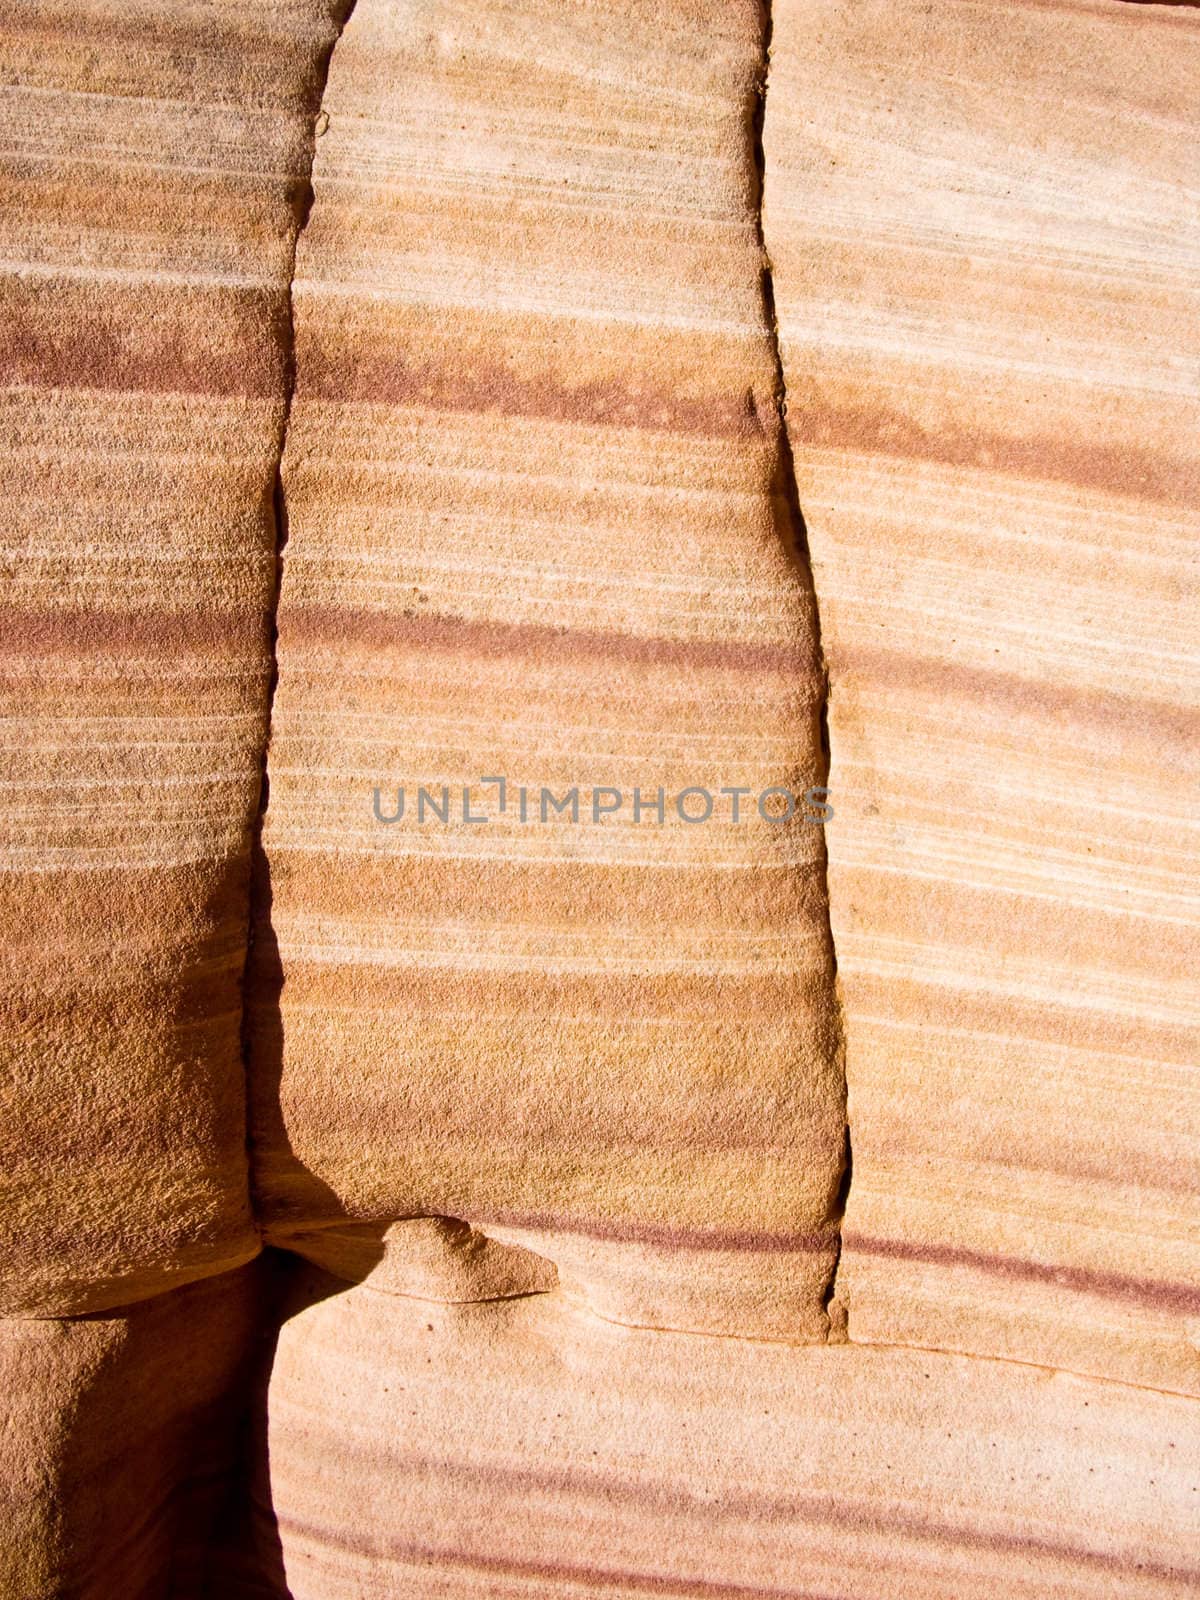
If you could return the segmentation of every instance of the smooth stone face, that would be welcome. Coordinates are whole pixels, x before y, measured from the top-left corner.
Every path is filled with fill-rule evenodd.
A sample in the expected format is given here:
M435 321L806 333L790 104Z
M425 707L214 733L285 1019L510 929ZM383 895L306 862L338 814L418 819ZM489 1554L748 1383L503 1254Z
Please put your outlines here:
M853 1595L862 1600L1042 1600L1048 1596L1173 1600L1199 1582L1195 1533L1200 1435L1195 1405L1186 1400L1004 1363L927 1352L849 1348L801 1349L611 1326L551 1294L480 1307L423 1306L361 1287L338 1295L329 1280L310 1273L297 1284L275 1356L266 1402L270 1497L258 1497L262 1551L297 1600L363 1600L375 1596L564 1596L586 1591L731 1599Z
M803 1340L823 1337L845 1128L818 826L763 820L755 799L766 788L820 783L820 676L811 597L785 500L772 345L764 314L751 120L763 48L757 4L490 8L361 0L334 54L295 289L298 382L283 468L288 512L265 842L268 869L250 991L255 1182L269 1240L286 1246L327 1222L387 1223L423 1213L458 1218L542 1255L609 1317ZM674 799L689 786L715 794L711 821L681 821ZM449 823L421 814L418 788L451 795ZM541 803L580 787L578 823ZM621 811L596 814L596 790L622 791ZM721 786L745 786L738 823ZM506 777L506 812L482 778ZM648 811L662 787L666 819Z
M248 850L265 740L275 536L271 499L286 389L287 281L322 55L333 39L335 6L320 0L200 11L167 3L117 4L8 7L0 34L6 113L0 135L0 491L5 584L0 629L0 707L4 715L0 991L0 1314L67 1314L124 1304L246 1259L259 1248L249 1215L240 1016L248 921Z
M1200 20L1194 10L1088 3L953 6L778 0L767 111L765 224L787 377L789 422L831 676L829 885L845 1023L853 1165L838 1281L851 1336L1008 1356L1195 1393L1200 1385L1200 1118L1196 810L1200 685L1196 656L1200 308L1194 192Z
M0 1391L4 1395L0 1447L0 1595L5 1600L112 1600L113 1596L201 1600L213 1536L242 1439L243 1379L262 1313L254 1265L144 1301L129 1310L70 1320L0 1319Z

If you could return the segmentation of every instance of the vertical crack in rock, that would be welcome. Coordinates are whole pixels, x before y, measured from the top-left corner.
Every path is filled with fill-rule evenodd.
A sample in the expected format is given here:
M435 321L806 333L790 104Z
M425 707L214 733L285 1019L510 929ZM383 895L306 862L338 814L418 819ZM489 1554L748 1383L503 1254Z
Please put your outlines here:
M774 365L774 399L779 421L779 479L776 488L785 508L785 524L799 571L809 593L820 676L820 784L828 785L832 759L828 727L829 675L822 642L815 577L800 500L788 423L788 401L775 299L772 263L765 235L764 212L766 169L764 131L769 83L773 20L771 0L762 0L762 58L752 119L752 134L755 184L753 202L761 261L761 290L764 316L771 340ZM829 1317L829 1340L838 1342L846 1338L846 1305L836 1294L840 1252L840 1232L852 1175L851 1143L848 1108L844 1106L844 1148L841 1180L832 1218L839 1230L839 1252L826 1289L825 1302ZM836 954L828 908L828 853L824 857L826 897L825 933L831 960L830 1010L836 1052L843 1069L843 1090L845 1094L845 1032Z
M278 678L278 618L284 551L288 537L287 508L282 469L296 384L294 289L299 241L309 220L314 197L312 178L317 139L323 131L324 101L333 53L351 18L357 0L342 0L332 11L334 34L313 63L312 119L308 138L306 167L294 178L291 199L294 221L288 272L287 297L280 323L282 345L283 409L278 432L272 490L273 523L275 539L273 584L269 614L270 670L263 727L259 801L251 832L251 867L248 898L246 951L242 982L241 1049L248 1094L250 1056L248 997L255 924L266 890L262 837L265 815L269 802L269 752L274 701ZM249 1147L249 1124L245 1133Z

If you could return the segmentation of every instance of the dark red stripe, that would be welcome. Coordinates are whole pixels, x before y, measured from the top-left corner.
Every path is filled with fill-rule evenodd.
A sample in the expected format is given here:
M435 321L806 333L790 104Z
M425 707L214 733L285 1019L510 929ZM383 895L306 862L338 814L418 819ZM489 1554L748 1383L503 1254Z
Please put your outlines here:
M839 405L824 398L816 386L799 385L789 394L788 425L798 455L806 446L839 449L955 467L1032 482L1058 482L1086 490L1192 508L1200 494L1200 464L1150 447L1108 443L1099 438L1073 440L1060 434L1022 438L975 428L963 433L948 427L927 429L911 417L874 403L868 406Z
M1109 690L1055 682L884 649L831 645L830 668L835 684L840 674L848 674L861 681L882 682L891 688L902 687L944 702L958 695L984 702L1015 718L1038 716L1062 722L1067 733L1071 724L1088 722L1119 734L1200 744L1200 713L1188 707Z
M370 1553L377 1561L382 1553L387 1560L440 1569L454 1568L527 1583L569 1583L590 1589L678 1597L682 1600L849 1600L848 1596L790 1588L765 1587L699 1578L687 1578L547 1560L518 1559L485 1553L443 1549L414 1543L388 1543L381 1553L378 1536L361 1541L346 1538L345 1527L336 1535L283 1516L279 1522L290 1533L297 1533L326 1548L355 1549Z
M95 390L117 393L187 394L274 399L282 405L285 388L284 353L287 337L287 296L283 288L256 287L105 283L102 294L87 280L0 281L0 385Z
M41 655L161 655L237 653L267 658L269 642L267 612L188 609L177 612L158 610L115 612L99 607L87 611L62 609L30 610L10 605L0 607L0 656Z
M370 402L469 414L492 414L592 426L635 428L712 438L758 440L775 433L778 421L766 397L760 402L749 388L696 395L675 388L658 390L609 378L571 382L549 369L526 377L503 363L484 359L475 349L424 360L397 348L398 337L383 330L375 348L347 348L319 343L319 331L310 328L300 351L298 395L301 401ZM402 336L410 345L415 342L410 328Z
M1011 1281L1043 1284L1125 1303L1158 1308L1189 1316L1200 1315L1200 1285L1191 1285L1062 1264L1049 1264L950 1245L938 1245L863 1235L851 1231L843 1234L843 1249L884 1259L912 1261L938 1266L968 1268Z
M625 662L700 671L725 669L757 674L776 673L791 676L803 686L809 679L814 702L818 697L817 671L812 644L801 638L782 644L726 640L681 640L609 631L575 630L534 623L505 623L438 614L410 614L329 606L298 605L282 608L280 619L281 652L318 642L372 650L447 651L488 659L526 656L540 665L586 661Z

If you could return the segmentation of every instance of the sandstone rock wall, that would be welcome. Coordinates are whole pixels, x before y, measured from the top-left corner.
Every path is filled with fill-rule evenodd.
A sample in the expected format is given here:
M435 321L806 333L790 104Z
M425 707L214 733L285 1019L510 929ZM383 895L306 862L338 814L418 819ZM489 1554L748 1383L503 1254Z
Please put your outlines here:
M264 1308L252 1265L144 1300L129 1308L70 1319L11 1318L0 1321L0 1382L4 1394L0 1450L0 1513L4 1529L0 1557L0 1593L8 1600L108 1600L170 1595L173 1600L199 1600L208 1593L213 1530L228 1513L228 1491L245 1448L245 1389Z
M1113 0L969 0L951 5L735 0L258 0L258 4L16 0L0 19L0 481L4 495L3 1131L0 1135L0 1600L670 1595L696 1600L1166 1598L1197 1592L1198 1232L1195 949L1197 248L1194 12ZM829 783L830 826L770 822L753 797ZM683 821L678 792L745 785L745 820ZM450 816L421 820L416 790L446 787ZM580 821L540 808L578 786Z
M1194 177L1200 34L1195 14L1108 4L917 6L786 0L775 6L765 216L788 389L788 416L831 676L829 716L836 818L827 831L833 925L844 1004L854 1166L838 1281L854 1338L999 1354L1195 1394L1200 1383L1200 1115L1196 791L1200 770L1196 508L1200 492L1200 284Z

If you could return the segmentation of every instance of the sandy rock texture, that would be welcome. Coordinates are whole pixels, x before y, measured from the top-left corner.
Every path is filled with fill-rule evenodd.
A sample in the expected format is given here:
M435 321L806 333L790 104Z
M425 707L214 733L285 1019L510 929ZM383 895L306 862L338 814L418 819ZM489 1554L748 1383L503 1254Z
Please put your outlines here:
M269 1403L270 1513L260 1484L258 1538L262 1569L284 1574L294 1600L362 1600L379 1597L662 1595L698 1600L793 1600L852 1595L858 1600L1040 1600L1177 1599L1200 1585L1195 1535L1200 1485L1200 1418L1192 1401L1005 1363L918 1351L790 1347L607 1325L556 1294L469 1308L419 1305L361 1286L339 1296L315 1276L297 1285L275 1358Z
M1195 160L1200 10L1112 0L366 0L11 0L0 16L0 786L0 1600L563 1600L588 1594L734 1600L1176 1600L1200 1591L1200 1224L1196 866L1200 259ZM825 787L835 813L823 833L812 800L782 823L760 795Z
M813 606L789 511L776 398L778 376L764 303L753 124L764 54L757 3L474 6L452 0L360 1L333 56L294 291L297 383L283 466L288 512L264 845L269 881L260 886L250 998L255 1183L268 1239L298 1247L320 1224L358 1224L355 1277L371 1230L419 1213L456 1217L547 1258L606 1315L639 1322L802 1339L824 1337L845 1120L819 826L763 820L756 797L771 786L803 791L823 778ZM683 822L674 802L690 786L714 796L711 821ZM552 812L541 791L581 791L579 822ZM449 824L420 811L419 786L450 802ZM721 786L745 786L738 822Z
M207 7L163 3L15 4L0 25L0 373L3 616L0 634L4 796L0 890L3 1210L0 1214L0 1311L47 1315L115 1306L245 1259L258 1248L248 1203L240 988L246 950L249 827L259 792L269 680L275 537L272 492L288 384L288 283L325 55L337 31L334 0Z
M208 1594L210 1558L216 1527L226 1514L226 1492L244 1442L243 1374L254 1354L262 1311L253 1264L115 1311L68 1319L6 1319L0 1322L0 1523L0 1595L6 1600L188 1600Z
M837 1294L848 1301L851 1337L1006 1355L1193 1393L1200 1384L1200 1120L1196 793L1200 768L1196 537L1200 408L1200 236L1195 192L1200 13L1108 3L922 5L781 0L775 6L766 145L766 225L787 381L789 423L829 666L834 821L827 830L832 918L844 1004L853 1166Z

